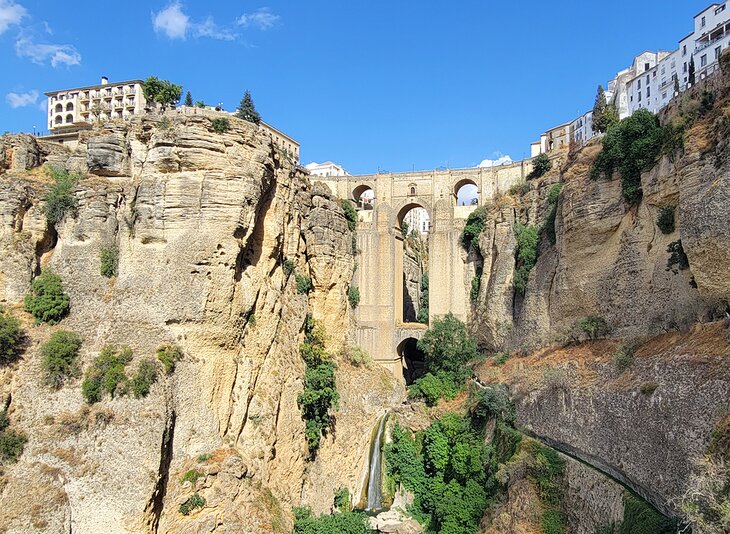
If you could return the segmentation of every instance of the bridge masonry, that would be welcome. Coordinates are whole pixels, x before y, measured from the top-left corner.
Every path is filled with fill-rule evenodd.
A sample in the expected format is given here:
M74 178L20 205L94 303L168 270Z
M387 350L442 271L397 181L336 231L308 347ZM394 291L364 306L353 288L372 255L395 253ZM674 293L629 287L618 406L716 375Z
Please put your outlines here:
M388 368L398 377L403 377L403 347L409 338L420 339L427 327L420 323L403 323L403 247L400 226L406 213L417 206L428 211L431 226L428 235L429 259L429 322L450 312L463 321L467 321L470 309L469 290L473 273L469 272L466 255L460 244L460 236L468 215L480 205L487 204L499 194L506 192L514 185L524 182L532 167L530 160L512 164L495 167L400 173L383 173L355 176L318 177L338 198L358 201L362 193L370 188L374 193L373 204L358 209L357 231L358 265L352 284L360 289L361 301L355 312L357 322L356 343L364 349L380 364ZM477 187L478 205L457 206L457 191L468 183Z

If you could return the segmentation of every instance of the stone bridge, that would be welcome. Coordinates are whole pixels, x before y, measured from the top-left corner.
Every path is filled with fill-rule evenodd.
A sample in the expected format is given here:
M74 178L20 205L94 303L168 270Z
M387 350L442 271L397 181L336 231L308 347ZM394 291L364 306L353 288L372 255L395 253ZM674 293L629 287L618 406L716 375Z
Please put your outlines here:
M356 342L378 362L392 370L396 376L405 376L407 381L412 368L416 341L426 330L426 325L404 321L404 263L403 238L400 228L406 214L413 208L422 207L428 212L430 223L428 235L429 321L450 312L463 321L469 319L469 290L473 274L467 267L467 257L460 244L460 235L469 213L524 180L532 168L530 160L497 167L460 169L401 173L384 173L356 176L316 177L328 186L338 198L354 200L358 206L357 245L359 252L353 284L360 289L361 301L355 313L358 325ZM476 186L478 205L457 206L457 191L467 184ZM361 195L371 189L374 199L365 205L360 201Z

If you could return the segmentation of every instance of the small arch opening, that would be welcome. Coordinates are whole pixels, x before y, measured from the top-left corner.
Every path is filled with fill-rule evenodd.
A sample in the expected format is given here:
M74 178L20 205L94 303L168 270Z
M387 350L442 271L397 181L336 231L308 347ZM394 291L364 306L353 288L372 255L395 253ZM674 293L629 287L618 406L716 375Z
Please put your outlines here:
M67 116L66 114L66 118L65 120L66 124L70 124L73 123L73 116L72 114L68 114Z
M357 209L368 210L374 209L375 194L371 187L367 185L360 185L353 190L352 199L355 202Z
M57 115L54 121L56 125L59 125L63 123L63 119L61 115Z
M62 112L63 110L63 105L59 103L55 106L55 111L58 112Z
M66 106L66 111L73 111L73 103L69 102Z
M414 338L407 338L399 344L397 348L398 356L400 357L403 369L403 374L407 385L413 384L417 379L422 377L425 373L425 354L417 346L418 340Z
M409 204L402 208L397 217L398 227L395 232L395 239L402 241L402 250L396 243L397 255L396 287L398 287L396 312L401 309L401 323L428 323L429 308L428 299L429 240L430 224L430 217L428 211L422 206L418 204Z
M478 205L479 201L478 187L474 181L470 179L465 179L458 182L457 183L454 188L454 198L455 196L457 206L465 206Z

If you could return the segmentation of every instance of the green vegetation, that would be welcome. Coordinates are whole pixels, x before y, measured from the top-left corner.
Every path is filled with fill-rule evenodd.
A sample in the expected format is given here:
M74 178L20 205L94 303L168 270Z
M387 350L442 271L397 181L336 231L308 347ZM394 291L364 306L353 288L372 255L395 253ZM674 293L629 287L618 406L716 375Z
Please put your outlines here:
M434 321L431 327L418 342L418 348L425 354L425 366L426 374L417 380L409 388L409 397L414 398L424 398L427 404L432 405L436 404L441 397L449 399L455 397L463 386L464 382L472 373L469 363L479 359L476 342L467 332L465 324L450 313L445 316Z
M551 244L556 244L556 234L555 223L557 211L557 205L563 185L561 182L557 184L553 185L549 191L547 199L548 203L548 211L543 229Z
M353 204L350 200L344 199L340 199L340 206L342 207L347 224L350 231L353 232L356 230L357 220L357 213L355 208Z
M513 284L517 293L524 296L526 290L530 272L537 262L538 250L538 227L525 226L517 222L514 229L517 240L516 259L516 269Z
M100 401L105 393L113 397L127 394L129 382L125 372L126 365L132 360L133 354L131 349L125 346L119 349L113 346L105 346L86 372L82 387L82 393L88 403L92 404Z
M204 101L196 101L195 103L195 107L200 108L206 108L207 106Z
M23 336L22 330L20 326L20 322L14 315L0 307L0 365L8 364L15 360L18 353L18 346Z
M552 162L547 154L541 153L533 159L532 163L533 165L533 170L525 177L529 180L538 178L542 176L552 169Z
M658 228L660 229L663 234L670 234L674 232L675 228L675 211L673 207L662 207L659 211L656 223Z
M506 352L501 352L494 355L492 359L494 364L500 366L505 364L509 358L510 357L510 353L505 351Z
M619 372L622 372L629 368L634 362L634 352L632 348L625 345L621 345L615 352L613 358L614 364L616 368Z
M197 456L196 461L199 463L205 463L212 458L212 455L208 453L204 453Z
M604 176L610 179L613 175L615 169L620 171L624 199L630 204L637 204L642 199L641 172L651 168L659 155L664 143L665 134L656 116L647 110L641 109L635 113L609 128L603 139L603 149L596 159L591 170L591 177L595 179Z
M295 279L297 287L297 292L300 294L307 294L314 289L312 278L308 276L300 275L299 273L295 273Z
M351 500L349 491L347 488L341 487L335 493L333 502L336 509L342 512L346 512L350 510L351 506Z
M616 530L616 534L671 534L677 532L677 525L676 521L669 519L661 514L643 500L634 495L627 490L624 494L624 517L623 522Z
M203 476L203 475L200 471L196 469L192 469L187 471L183 476L181 480L182 483L186 482L190 482L194 486L199 478Z
M640 392L645 395L651 395L658 388L658 384L655 382L647 382L640 385Z
M188 107L193 107L193 99L190 91L187 91L186 94L185 98L184 105Z
M44 198L43 211L50 226L55 226L62 221L67 214L75 215L78 208L78 202L75 196L73 196L73 190L79 179L79 176L64 169L47 164L46 168L54 180L54 184Z
M603 317L597 316L587 316L577 321L577 328L591 340L594 340L604 336L608 333L609 329L606 321Z
M475 274L473 278L472 277L470 292L470 300L472 303L476 303L478 299L480 291L481 285L481 279L483 271L481 266L477 266Z
M154 102L160 104L163 110L167 108L176 106L180 99L182 94L182 86L174 84L166 80L161 80L154 76L150 76L145 81L142 88L145 98L148 102Z
M470 388L468 402L468 412L473 424L478 428L482 428L491 417L509 423L513 423L515 416L515 412L514 407L509 399L509 394L505 385L501 384L492 385L487 387L482 387L472 384Z
M616 106L612 104L607 104L604 88L600 85L599 85L593 110L593 127L598 131L603 133L619 121L618 112Z
M216 118L212 120L212 128L214 132L219 133L223 133L227 132L230 128L230 121L226 117L222 118Z
M196 492L184 502L179 506L179 512L183 515L187 516L196 509L200 509L204 507L206 502L205 499Z
M285 260L282 265L282 268L284 273L287 278L293 273L295 269L295 265L293 261L289 259L285 259Z
M159 346L156 352L157 359L162 363L165 373L169 375L175 370L176 362L183 358L183 353L181 348L175 344L168 344Z
M420 303L419 310L417 314L417 322L424 324L428 324L429 320L429 278L428 273L423 272L421 277L420 288Z
M9 422L5 409L0 412L0 464L6 464L15 463L22 453L27 439L25 435L8 428Z
M145 358L139 362L137 372L131 380L131 389L135 398L141 398L145 397L149 394L151 386L157 381L157 367L153 359Z
M260 114L256 110L250 93L247 89L237 109L235 116L239 118L256 124L260 124L261 120Z
M40 347L40 353L42 357L42 366L45 376L45 382L52 387L57 388L61 387L66 379L70 377L78 376L79 370L77 360L82 341L79 335L71 331L59 330L50 335L49 340Z
M695 81L696 69L693 55L691 55L690 58L688 77L688 82L690 86L691 86L695 85Z
M685 270L689 268L689 261L687 256L683 249L682 242L683 241L679 240L668 244L667 251L670 255L667 262L667 271L672 270L676 275L679 270Z
M67 315L70 307L70 298L64 291L61 279L58 275L48 269L31 281L31 293L25 296L24 305L26 310L34 316L36 324L43 322L53 325L58 323L61 319Z
M297 398L297 404L302 413L302 417L306 424L305 433L310 453L314 457L319 446L322 437L334 422L331 413L332 409L338 409L339 396L335 378L335 372L336 366L324 348L326 336L322 327L318 322L307 316L304 327L305 339L300 348L300 354L306 364L304 380L304 388Z
M364 513L356 512L343 512L330 515L323 515L315 517L310 507L298 507L293 509L295 518L294 529L294 534L367 534L371 532L368 525L367 517Z
M371 357L365 350L358 346L345 348L343 352L343 357L349 361L353 365L358 367L363 366L368 369L372 368L373 364L373 361Z
M360 291L358 287L353 286L349 286L347 293L349 303L352 309L356 309L360 302Z
M118 248L115 246L102 247L100 251L100 274L106 278L110 278L118 275Z
M465 250L468 251L473 248L478 250L478 239L484 227L486 220L486 210L484 207L480 207L471 212L468 217L461 235L461 243Z

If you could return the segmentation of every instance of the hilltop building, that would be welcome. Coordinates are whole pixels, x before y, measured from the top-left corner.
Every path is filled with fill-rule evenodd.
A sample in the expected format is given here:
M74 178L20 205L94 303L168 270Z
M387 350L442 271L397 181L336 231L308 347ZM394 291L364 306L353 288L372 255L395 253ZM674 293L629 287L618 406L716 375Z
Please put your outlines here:
M696 81L703 79L719 70L719 56L730 44L730 12L726 2L712 4L693 17L693 31L680 40L678 48L673 51L644 52L635 57L630 67L621 71L607 84L606 100L615 105L620 119L626 118L640 109L646 109L654 113L660 111L676 96L690 86L690 64L694 60ZM565 140L565 125L560 125L542 134L540 140L531 144L531 157L558 149L567 144ZM592 127L592 110L569 123L568 140L580 146L598 134Z
M350 176L350 173L341 166L330 161L320 163L313 162L305 166L305 167L312 175L325 177L334 176Z
M300 143L293 138L267 123L262 120L259 124L259 128L269 136L274 144L287 154L298 164L300 157Z

